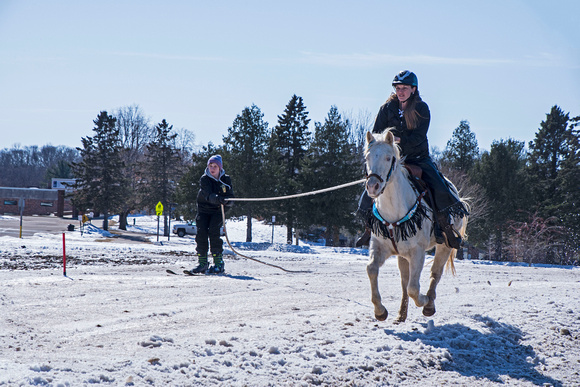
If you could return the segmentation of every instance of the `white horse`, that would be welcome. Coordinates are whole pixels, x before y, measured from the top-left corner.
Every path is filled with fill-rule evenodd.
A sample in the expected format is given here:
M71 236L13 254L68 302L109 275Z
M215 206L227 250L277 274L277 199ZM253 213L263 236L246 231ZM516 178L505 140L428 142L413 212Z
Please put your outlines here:
M398 317L396 323L404 322L407 318L408 302L410 296L418 307L423 307L424 316L432 316L435 312L436 287L441 277L445 263L456 274L453 262L456 251L444 244L436 244L433 228L433 211L423 199L423 193L416 189L410 179L408 170L404 168L398 147L395 143L393 134L388 130L380 134L366 133L366 149L365 154L367 173L366 190L374 202L373 213L374 221L370 246L370 260L367 266L367 272L370 281L375 317L382 322L387 318L388 312L382 304L378 286L378 277L379 269L388 257L397 254L403 294ZM430 285L426 295L420 292L420 277L425 261L425 251L436 245L436 250L431 269ZM459 232L464 238L467 224L467 217L454 219L454 226ZM458 197L457 190L451 185Z

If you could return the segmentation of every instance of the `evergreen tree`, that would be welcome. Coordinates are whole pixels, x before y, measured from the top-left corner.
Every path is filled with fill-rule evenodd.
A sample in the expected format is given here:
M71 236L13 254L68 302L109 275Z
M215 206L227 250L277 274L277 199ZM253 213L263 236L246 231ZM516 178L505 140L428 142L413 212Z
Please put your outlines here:
M84 209L90 208L104 215L103 229L108 231L108 216L111 211L119 210L122 204L126 199L126 186L122 172L124 167L121 157L121 148L119 132L115 124L116 119L112 116L108 115L106 111L102 111L93 122L95 126L93 130L96 134L92 137L85 137L81 139L84 148L77 148L81 155L81 161L72 164L73 174L77 180L73 187L75 190L73 194L73 203L77 208Z
M459 125L454 131L451 139L447 143L445 150L443 152L443 160L448 163L451 168L467 173L473 168L473 166L479 155L478 144L474 133L470 130L470 126L468 121L462 120Z
M569 263L575 262L580 263L580 130L577 128L580 123L580 116L571 119L571 123L567 138L567 143L568 153L563 157L557 183L562 197L562 202L555 210L560 216L562 226L569 231L563 234L565 242L566 251L562 254Z
M507 257L503 256L509 221L521 221L526 218L525 210L529 207L524 169L525 161L524 143L511 139L506 140L494 141L489 152L484 152L476 163L473 170L473 178L485 191L488 202L488 215L483 221L476 224L474 228L470 229L470 241L481 247L488 245L492 259L502 260Z
M143 166L142 180L141 185L143 194L142 199L142 206L146 208L155 208L158 202L161 202L164 208L163 214L164 224L164 236L169 235L168 216L174 203L177 184L182 173L180 168L181 164L180 156L174 145L174 140L177 135L176 133L170 133L173 127L168 124L164 118L155 128L156 133L152 142L148 145Z
M316 122L314 137L309 149L308 156L304 161L301 179L305 192L322 189L349 182L361 177L361 165L359 155L356 151L357 144L352 139L349 121L343 120L336 107L332 106L326 118L324 123ZM353 214L356 210L357 204L357 198L360 194L361 187L352 186L326 193L306 197L299 206L300 224L304 226L315 224L324 225L326 229L326 241L328 245L338 246L341 228L353 229Z
M234 191L238 197L264 197L263 178L266 169L264 163L268 138L268 123L263 121L263 114L255 104L250 107L246 107L236 118L233 122L232 127L228 128L228 135L224 137L224 146L226 154L227 170L232 179L234 186ZM252 242L252 225L251 221L256 212L263 211L264 206L263 202L238 202L234 208L234 213L245 215L247 221L246 242Z
M559 205L563 200L563 194L558 185L558 175L563 161L569 153L569 147L568 140L570 135L568 127L569 115L564 113L558 106L553 106L550 113L546 115L546 120L541 122L541 127L537 133L534 140L529 143L528 168L528 176L533 183L531 193L537 210L540 216L546 217L555 216L559 215L554 213L554 207Z
M266 182L266 186L274 188L273 195L282 196L301 192L302 188L299 183L297 178L300 173L302 163L309 145L310 137L308 126L310 120L302 98L294 95L286 106L284 113L278 117L278 125L273 129L268 152L271 163L269 163L268 177L276 180L271 183ZM296 200L286 200L281 204L276 204L271 213L277 214L287 227L287 243L292 244L292 234L296 217Z
M534 208L541 217L548 218L555 217L559 221L558 225L566 228L567 232L562 234L561 242L553 244L553 249L546 254L563 256L570 260L574 256L578 257L578 249L580 238L579 214L580 192L579 135L576 126L579 118L569 119L569 113L565 113L557 106L553 106L550 112L546 116L546 120L542 122L534 140L529 143L529 160L527 168L529 178L533 183L531 192L534 203Z

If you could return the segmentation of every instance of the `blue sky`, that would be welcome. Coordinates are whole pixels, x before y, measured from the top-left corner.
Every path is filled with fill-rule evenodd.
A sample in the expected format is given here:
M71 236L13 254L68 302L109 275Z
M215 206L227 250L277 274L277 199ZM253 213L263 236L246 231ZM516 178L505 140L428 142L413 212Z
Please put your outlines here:
M391 91L390 82L398 71L409 68L418 75L421 94L430 107L432 118L428 141L442 150L461 120L468 120L481 148L488 149L493 140L512 138L529 142L554 104L574 116L580 115L580 2L576 0L398 1L256 1L62 1L1 0L0 9L0 148L44 144L80 146L82 136L92 136L93 121L100 111L137 104L154 124L165 119L176 128L184 128L194 132L197 144L219 144L236 117L246 106L257 105L272 128L293 94L302 96L313 121L323 122L332 104L350 116L368 115L372 119Z

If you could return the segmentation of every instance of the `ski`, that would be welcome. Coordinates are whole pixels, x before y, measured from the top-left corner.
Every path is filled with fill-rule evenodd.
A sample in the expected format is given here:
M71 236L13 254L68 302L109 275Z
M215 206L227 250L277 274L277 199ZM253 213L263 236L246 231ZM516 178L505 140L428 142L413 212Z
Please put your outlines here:
M192 272L188 270L184 270L183 273L183 276L184 275L191 276L201 275L205 275L205 273L192 273ZM175 275L182 275L181 274L170 269L166 269L166 271L168 274Z
M188 270L184 270L183 273L183 275L190 276L202 276L209 275L207 276L225 275L225 271L224 273L192 273L192 272ZM170 269L166 269L166 271L168 274L175 275L182 275Z

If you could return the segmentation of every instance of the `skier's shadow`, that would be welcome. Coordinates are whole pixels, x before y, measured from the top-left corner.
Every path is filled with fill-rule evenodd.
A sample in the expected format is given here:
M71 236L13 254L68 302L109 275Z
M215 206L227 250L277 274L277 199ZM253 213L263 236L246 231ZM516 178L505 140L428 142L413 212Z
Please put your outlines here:
M415 331L411 332L396 332L385 328L385 333L391 336L396 336L405 341L412 342L419 340L426 345L438 348L447 349L448 353L444 355L444 359L436 361L443 371L454 371L466 376L481 379L487 379L493 382L504 383L499 375L508 375L513 378L528 381L536 385L543 385L548 384L558 387L563 386L562 382L541 374L534 367L544 360L539 360L532 347L520 343L523 335L521 330L511 325L498 322L490 318L475 314L474 319L484 324L489 332L484 333L460 324L450 324L437 327L428 332ZM427 366L436 366L432 358ZM426 329L428 324L422 324Z
M219 276L238 280L242 280L246 281L253 280L260 280L256 278L251 276L239 275L226 274L222 274Z

